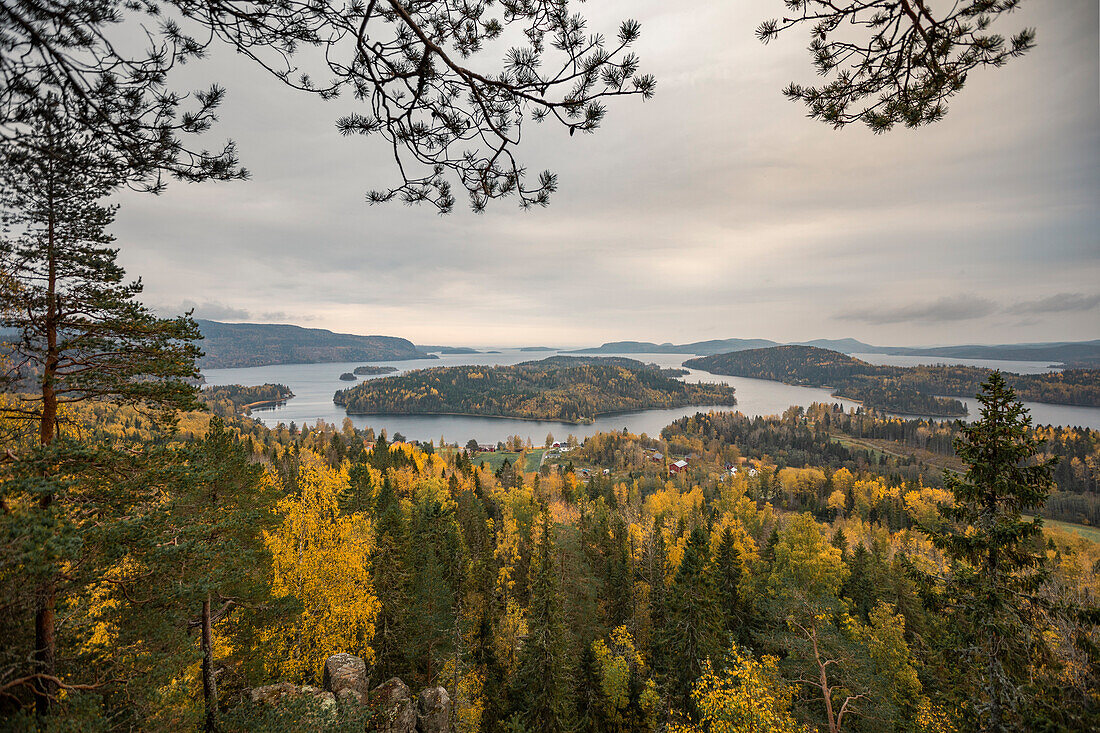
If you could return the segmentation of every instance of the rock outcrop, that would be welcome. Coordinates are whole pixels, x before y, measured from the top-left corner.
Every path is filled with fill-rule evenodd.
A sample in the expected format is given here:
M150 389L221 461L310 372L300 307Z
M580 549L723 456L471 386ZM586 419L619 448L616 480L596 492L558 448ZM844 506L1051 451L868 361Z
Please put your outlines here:
M288 682L282 682L274 684L258 687L251 690L251 699L253 703L276 704L289 695L295 695L300 694L300 689L298 686Z
M448 733L450 729L451 713L452 705L447 691L442 687L431 687L421 691L417 698L417 730L421 733Z
M361 658L345 653L341 653L329 657L324 664L323 683L324 689L332 693L341 706L352 704L364 704L368 693L366 665Z
M380 733L415 733L417 726L417 712L409 689L401 679L395 677L385 682L373 691L371 697L379 706L383 714L385 721L380 729Z
M367 666L361 658L345 653L330 656L325 662L323 676L323 689L283 682L255 688L250 692L253 703L276 705L289 696L307 696L317 701L320 711L326 715L334 715L338 709L367 704L377 706L382 718L379 728L372 728L372 733L449 733L452 719L452 703L444 687L431 687L423 690L414 698L408 687L401 679L393 677L372 690L368 689Z
M274 684L255 688L251 691L251 700L255 703L274 705L280 703L287 697L305 696L313 699L317 702L319 710L325 714L335 712L336 704L336 697L332 692L307 685L300 687L288 682L282 682Z

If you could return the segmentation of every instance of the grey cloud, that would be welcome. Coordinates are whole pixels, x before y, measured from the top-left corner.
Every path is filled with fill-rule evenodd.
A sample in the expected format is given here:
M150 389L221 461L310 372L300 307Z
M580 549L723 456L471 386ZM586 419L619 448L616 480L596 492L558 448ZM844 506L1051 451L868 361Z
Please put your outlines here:
M251 312L245 309L234 307L220 302L206 301L199 303L190 300L181 302L178 308L169 309L177 313L185 312L189 310L194 310L194 317L212 320L243 321L253 318Z
M296 97L225 49L179 70L181 89L222 81L230 91L210 143L233 137L253 177L249 182L170 186L163 196L125 195L116 228L125 267L145 282L148 300L169 305L193 300L205 317L303 323L345 332L393 334L422 343L587 343L625 338L688 341L717 336L759 335L779 340L850 336L881 344L1069 340L1096 336L1096 310L1083 309L1088 295L1060 300L1081 307L1056 311L1053 293L1090 294L1099 280L1100 108L1079 90L1098 86L1096 0L1025 4L1004 28L1037 26L1041 41L1034 51L1004 68L975 72L941 124L877 136L857 126L839 132L804 118L804 111L778 93L789 81L814 82L804 36L790 35L763 47L752 35L757 22L773 14L776 0L679 4L646 0L614 0L584 8L594 31L613 29L623 17L637 17L644 29L638 49L644 66L659 77L658 95L645 104L616 100L597 135L568 137L553 125L526 127L521 156L530 171L553 168L562 185L548 209L521 213L506 201L477 216L461 208L445 219L426 209L365 205L362 192L394 182L393 160L375 139L340 137L332 119L351 110ZM970 299L934 300L964 292ZM1038 298L1026 314L1022 300Z
M916 303L895 307L880 307L876 306L854 309L837 315L837 319L862 322L875 325L909 323L948 323L975 319L990 315L998 309L992 300L966 295L945 297L930 302Z
M1081 312L1091 310L1100 305L1100 294L1088 295L1080 293L1059 293L1049 296L1030 301L1023 301L1010 306L1006 309L1008 313L1020 315L1030 315L1075 312Z
M312 314L291 314L284 311L269 311L259 314L259 320L262 322L281 323L294 322L292 323L303 322L308 322L317 320L316 316Z

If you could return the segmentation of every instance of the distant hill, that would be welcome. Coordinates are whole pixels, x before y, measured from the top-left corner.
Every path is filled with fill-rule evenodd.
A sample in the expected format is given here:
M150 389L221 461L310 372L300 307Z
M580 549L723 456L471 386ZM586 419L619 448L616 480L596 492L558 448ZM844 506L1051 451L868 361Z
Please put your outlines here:
M876 346L851 338L837 339L817 339L781 344L817 347L847 354L864 353L945 358L1026 361L1062 363L1068 366L1089 368L1100 367L1100 341L1029 343L996 345L967 345L936 347L908 347ZM704 356L779 346L779 342L766 339L748 339L731 338L678 344L631 341L608 342L600 346L576 350L568 353L604 354L625 353L678 353Z
M535 361L522 362L516 366L528 366L537 365L545 367L572 367L586 364L597 365L611 365L633 370L643 369L656 371L667 377L674 378L689 374L688 370L680 368L664 368L654 363L647 363L631 358L620 356L609 356L587 355L574 356L570 355L556 355Z
M629 341L609 342L597 347L575 350L568 353L585 354L662 353L707 355L779 345L777 342L765 339L749 339L729 338L731 339L711 340L681 344Z
M894 355L935 356L945 358L952 358L1055 362L1075 366L1100 366L1100 340L1077 342L1060 342L995 345L970 345L916 348L898 347L885 347L878 351Z
M226 323L206 320L196 320L205 339L199 344L205 354L198 364L203 368L234 368L296 363L319 363L353 361L381 361L431 358L406 339L386 336L366 336L336 333L324 329L306 328L285 324Z
M842 339L817 339L799 342L790 342L794 345L801 345L810 346L827 349L849 354L854 353L881 353L880 348L865 343L851 338L846 338Z
M685 361L684 366L717 374L774 380L791 384L832 388L836 395L860 401L869 407L906 414L952 416L966 414L965 406L956 400L939 396L946 395L969 397L976 394L991 370L972 366L918 366L908 367L873 365L837 351L799 345L786 345L775 347L699 357ZM1100 370L1074 369L1061 372L1025 375L1006 373L1006 379L1022 400L1094 407L1100 406Z

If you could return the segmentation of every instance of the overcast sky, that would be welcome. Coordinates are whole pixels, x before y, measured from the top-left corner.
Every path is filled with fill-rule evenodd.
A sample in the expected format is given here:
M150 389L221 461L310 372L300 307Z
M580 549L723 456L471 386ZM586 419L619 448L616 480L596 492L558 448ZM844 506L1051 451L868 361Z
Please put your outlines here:
M466 345L588 345L623 339L681 342L724 337L764 337L782 341L849 336L882 346L1093 339L1100 337L1100 22L1096 0L1026 0L1023 10L996 23L1006 36L1029 24L1038 30L1038 48L1001 69L974 71L945 120L931 127L877 136L854 126L839 132L806 118L802 107L780 95L787 81L815 82L802 30L763 47L752 34L759 21L782 12L782 0L666 2L633 0L579 4L594 29L614 34L618 20L632 16L643 23L637 53L659 82L654 100L615 99L599 132L570 138L557 128L541 125L519 153L529 169L557 171L561 188L547 209L522 213L512 200L493 202L486 214L472 214L461 199L454 214L441 218L433 209L366 205L364 192L395 183L382 139L339 137L332 122L357 107L351 99L325 103L281 87L247 63L224 53L183 70L194 87L215 80L230 90L215 136L234 138L253 179L242 183L174 184L161 196L126 194L115 230L125 266L146 283L145 301L163 309L196 306L196 315L221 320L292 323L353 333L397 335L422 343ZM499 59L486 57L471 64L496 70Z

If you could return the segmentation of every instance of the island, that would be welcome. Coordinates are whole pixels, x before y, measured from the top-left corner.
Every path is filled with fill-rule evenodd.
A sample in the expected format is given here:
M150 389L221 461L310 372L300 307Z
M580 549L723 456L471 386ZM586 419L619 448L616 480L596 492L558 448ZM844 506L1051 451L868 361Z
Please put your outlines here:
M589 422L602 415L650 409L689 406L731 406L736 404L734 389L726 385L708 384L687 384L670 376L657 366L626 358L584 358L558 356L507 366L455 366L415 370L402 375L367 381L336 393L333 400L350 414L457 414L580 423Z
M444 355L468 355L481 353L476 349L469 347L458 347L438 345L418 345L416 348L427 353L438 353Z
M365 376L369 376L393 373L398 371L397 367L389 366L363 365L355 368L352 373L354 375Z
M343 381L357 381L357 377L353 373L349 372L345 372L340 375L339 379Z
M200 392L200 399L216 414L226 416L240 413L247 415L254 409L274 408L295 396L287 385L266 383L262 385L245 386L236 384L213 386L207 387Z
M988 377L989 369L962 365L909 367L874 365L840 352L809 346L786 345L689 359L683 365L716 374L773 380L795 385L825 387L834 390L833 395L862 402L867 407L902 414L944 417L965 416L968 410L959 400L944 396L972 396L979 392L981 383ZM1056 404L1100 407L1100 370L1075 369L1041 374L1005 374L1006 380L1021 399Z

